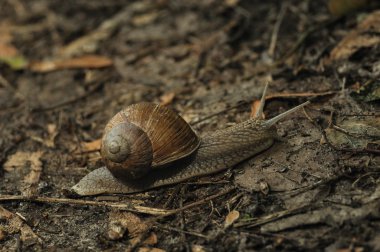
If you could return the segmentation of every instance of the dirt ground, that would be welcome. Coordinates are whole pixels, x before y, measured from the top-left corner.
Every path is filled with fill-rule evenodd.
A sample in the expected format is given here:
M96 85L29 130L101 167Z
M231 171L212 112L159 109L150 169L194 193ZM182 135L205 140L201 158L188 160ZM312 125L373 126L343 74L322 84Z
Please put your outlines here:
M378 1L284 1L213 0L201 1L115 1L95 1L1 0L0 5L0 251L46 251L67 250L84 251L306 251L380 251L380 62L380 14ZM70 190L84 175L103 165L99 152L99 142L104 126L113 115L128 105L145 100L169 106L183 116L201 136L246 120L257 107L264 84L270 82L264 114L268 119L309 99L312 104L276 124L278 135L285 141L278 141L270 149L224 172L175 185L130 195L107 195L79 197Z

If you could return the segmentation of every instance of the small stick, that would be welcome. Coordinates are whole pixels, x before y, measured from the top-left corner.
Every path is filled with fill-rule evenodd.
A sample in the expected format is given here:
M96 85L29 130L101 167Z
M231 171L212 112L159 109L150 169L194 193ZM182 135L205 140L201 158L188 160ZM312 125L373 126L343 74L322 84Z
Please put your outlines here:
M283 3L279 12L277 20L275 24L271 38L270 46L269 47L268 51L268 55L272 57L273 58L275 52L276 44L280 27L284 17L287 9L287 5L284 3Z
M226 190L193 203L191 203L180 208L165 210L167 209L154 208L142 206L138 206L127 203L121 203L103 202L77 199L61 198L43 197L39 196L35 197L19 195L0 195L0 202L9 201L26 201L51 204L53 203L74 205L95 206L101 206L108 207L121 210L129 211L134 213L147 214L157 216L170 216L194 207L200 205L204 204L211 200L232 192L235 189L230 188Z

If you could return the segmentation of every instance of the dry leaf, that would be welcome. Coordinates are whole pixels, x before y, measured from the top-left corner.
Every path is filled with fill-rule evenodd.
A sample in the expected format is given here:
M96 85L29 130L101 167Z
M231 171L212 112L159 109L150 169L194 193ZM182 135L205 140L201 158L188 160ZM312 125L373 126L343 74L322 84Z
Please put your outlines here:
M269 192L269 186L267 182L265 181L260 181L259 183L260 191L265 195L267 195Z
M25 165L28 158L29 153L20 151L21 152L17 152L9 157L8 158L6 162L4 163L3 168L6 172L13 172L18 169L22 168Z
M84 142L80 145L82 145L82 150L80 151L85 152L91 152L100 150L101 144L101 140L102 140L101 138L90 142Z
M327 128L325 131L327 139L332 145L338 148L342 148L346 147L354 149L360 149L367 148L368 145L379 146L380 142L378 139L380 139L380 118L375 117L361 118L350 117L350 118L340 121L335 125L331 128Z
M153 245L157 244L158 240L157 236L156 234L152 232L149 237L144 240L143 244L148 245Z
M157 248L153 248L144 247L140 248L139 247L138 252L165 252L165 250Z
M175 93L173 92L168 92L170 93L166 93L161 96L160 97L160 104L164 106L167 105L169 105L173 101L175 97Z
M159 13L157 12L151 12L153 13L148 13L136 16L133 19L132 17L131 23L136 26L139 26L146 25L153 22L158 16Z
M227 215L225 219L224 226L226 228L233 224L238 218L239 218L240 214L238 211L234 210L232 211Z
M6 237L6 233L2 228L4 227L0 227L0 241L3 241Z
M12 155L8 159L4 165L4 170L8 172L17 172L16 170L25 168L25 167L29 166L29 173L25 176L23 181L22 190L23 194L29 196L33 195L37 193L37 186L39 182L42 169L42 163L40 159L43 154L44 153L39 151L35 152L27 152L19 151Z
M360 9L364 7L368 4L368 0L329 0L328 5L329 11L335 16L342 16L350 13Z
M95 55L85 55L80 57L67 59L61 59L49 61L35 62L31 63L29 66L32 71L41 72L47 72L65 69L89 68L103 68L111 66L113 64L111 59L107 57Z
M33 231L20 217L13 213L0 206L0 220L5 220L6 224L2 225L1 226L3 234L5 233L14 234L19 232L21 233L20 240L27 244L31 244L37 242L41 242L41 240Z
M192 245L191 250L193 252L204 252L206 251L204 247L200 245Z
M353 248L349 247L351 248L348 248L344 249L346 248L338 249L337 248L336 252L361 252L365 251L364 248L365 247L355 247Z
M330 56L330 60L340 60L349 58L350 56L361 48L374 46L380 44L380 11L375 11L369 15L358 25L356 29L352 31L344 37L336 47L331 51Z
M18 50L13 46L9 44L0 44L0 58L11 57L13 57L19 54Z
M42 152L29 152L19 151L14 154L10 156L4 164L3 166L5 171L9 172L13 172L17 169L24 168L24 165L25 167L30 160L31 163L33 167L33 165L37 166L42 164L41 163L38 159L42 156Z
M255 118L256 116L256 114L260 106L260 102L261 104L260 100L255 100L251 105L251 112L250 116L251 118ZM263 115L264 117L264 114Z
M47 130L49 135L48 139L45 140L44 143L46 146L51 148L55 147L55 139L58 134L57 128L56 124L48 124L47 126Z
M224 0L225 5L229 7L234 7L238 5L239 4L239 0Z
M22 56L16 47L15 47L11 44L13 37L11 33L10 24L6 24L2 23L4 24L0 24L0 62L3 62L9 65L11 68L16 70L25 68L27 64L27 60Z
M148 225L144 222L136 215L132 213L126 212L121 212L117 211L115 212L111 212L109 216L109 220L108 235L109 239L113 240L117 240L122 238L127 230L130 237L135 237L140 238L139 236L145 232L148 228Z

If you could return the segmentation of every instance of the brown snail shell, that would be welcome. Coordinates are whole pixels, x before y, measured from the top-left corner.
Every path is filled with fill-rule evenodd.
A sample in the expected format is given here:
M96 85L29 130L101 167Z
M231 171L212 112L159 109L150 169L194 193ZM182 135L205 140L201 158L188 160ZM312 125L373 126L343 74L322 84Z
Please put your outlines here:
M129 106L115 115L106 126L102 140L101 153L107 167L114 176L123 180L135 179L143 176L153 169L165 166L177 160L185 157L193 153L198 147L200 143L200 139L184 119L173 111L161 105L150 103L137 103Z

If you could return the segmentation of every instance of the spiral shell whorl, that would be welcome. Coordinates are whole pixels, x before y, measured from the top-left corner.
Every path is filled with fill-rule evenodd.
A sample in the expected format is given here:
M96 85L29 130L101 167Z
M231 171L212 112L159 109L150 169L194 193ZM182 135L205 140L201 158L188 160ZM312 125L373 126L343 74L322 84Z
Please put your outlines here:
M120 123L122 124L115 125L114 128L105 134L103 140L103 145L102 143L103 148L104 156L111 161L117 163L121 163L125 161L129 156L131 154L131 150L130 143L127 138L123 133L127 130L122 128L126 127L125 123Z
M152 145L146 133L137 126L132 123L127 121L123 122L110 120L113 127L107 127L102 140L101 154L110 172L117 178L121 180L127 180L139 178L143 176L150 171L153 157Z

